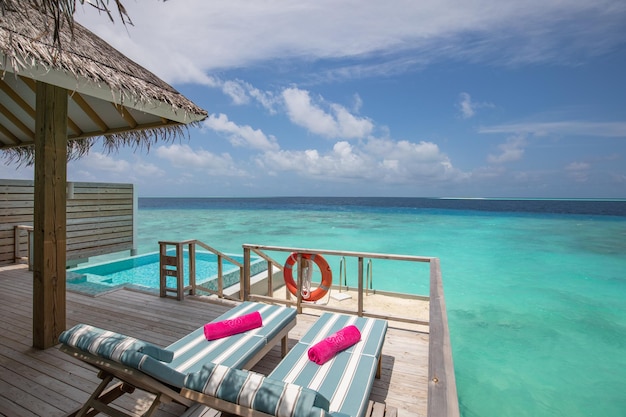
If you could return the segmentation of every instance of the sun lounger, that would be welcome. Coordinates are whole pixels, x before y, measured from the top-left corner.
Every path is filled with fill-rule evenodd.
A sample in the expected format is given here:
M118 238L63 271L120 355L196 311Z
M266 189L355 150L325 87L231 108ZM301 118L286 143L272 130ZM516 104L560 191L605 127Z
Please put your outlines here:
M255 373L213 364L206 364L202 370L188 376L181 395L213 408L243 416L308 417L330 415L337 417L363 417L367 409L369 397L375 376L380 377L381 352L387 328L387 322L383 320L342 315L338 314L324 313L272 372L266 377ZM317 365L308 358L307 352L308 348L350 324L355 324L362 334L360 342L337 354L334 358L322 365Z
M164 348L127 336L85 325L78 325L62 333L60 350L94 366L100 370L101 383L83 407L73 415L81 416L92 409L112 415L122 415L119 411L111 409L107 404L127 392L132 392L135 388L156 394L155 400L144 416L150 416L161 402L175 401L189 407L195 403L179 394L186 376L201 370L206 363L218 364L229 369L246 369L252 367L281 340L283 356L286 352L287 333L296 325L296 313L294 309L258 303L247 302L240 304L213 321L220 321L234 318L258 310L262 316L263 326L246 332L207 342L202 327ZM106 389L114 378L122 382Z

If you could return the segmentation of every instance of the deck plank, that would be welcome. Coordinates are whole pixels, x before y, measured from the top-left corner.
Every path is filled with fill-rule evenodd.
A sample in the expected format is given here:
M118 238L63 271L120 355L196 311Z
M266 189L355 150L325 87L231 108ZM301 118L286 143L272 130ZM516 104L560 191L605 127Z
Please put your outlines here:
M96 371L85 363L76 360L61 352L55 347L44 350L32 349L32 275L25 266L0 267L0 333L0 415L15 417L49 416L60 417L77 409L89 396L99 382ZM195 297L186 297L183 302L135 291L120 290L96 297L67 292L67 327L81 322L138 337L163 346L169 344L228 310L230 306L200 301ZM401 417L426 416L428 368L428 335L394 327L391 322L383 350L381 379L375 381L370 400L396 407ZM148 408L153 396L139 391L115 401L116 406L131 414L140 415ZM297 326L290 332L288 346L292 347L316 319L315 314L299 314ZM278 345L252 369L267 375L281 359ZM159 417L182 416L187 410L178 404L161 404L154 416ZM214 412L204 410L201 415L217 417Z

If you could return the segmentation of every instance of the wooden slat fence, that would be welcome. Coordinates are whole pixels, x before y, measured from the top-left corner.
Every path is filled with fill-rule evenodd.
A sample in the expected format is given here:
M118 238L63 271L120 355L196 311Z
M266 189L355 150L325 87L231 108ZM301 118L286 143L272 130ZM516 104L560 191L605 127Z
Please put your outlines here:
M134 218L137 208L137 201L132 184L72 182L68 183L67 212L67 261L73 261L99 255L135 249L136 224ZM34 186L33 181L23 180L0 180L0 265L14 263L16 258L27 257L28 245L27 230L21 230L17 233L18 251L16 252L15 240L16 236L15 227L19 225L32 226L33 222L34 202L33 204Z

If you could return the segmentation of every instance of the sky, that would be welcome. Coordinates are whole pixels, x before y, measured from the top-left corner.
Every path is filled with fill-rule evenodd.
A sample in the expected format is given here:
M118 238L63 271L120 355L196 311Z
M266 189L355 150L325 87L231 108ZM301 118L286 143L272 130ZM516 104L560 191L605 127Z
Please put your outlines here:
M113 22L87 5L78 7L75 19L131 58L160 77L209 113L208 118L178 141L153 145L149 150L128 148L108 154L97 145L88 156L68 164L68 180L134 183L140 197L375 196L437 197L626 198L626 3L622 0L527 0L523 1L493 0L304 0L294 1L246 0L123 0L133 24L124 26L116 15ZM4 163L0 164L0 178L33 178L32 168Z

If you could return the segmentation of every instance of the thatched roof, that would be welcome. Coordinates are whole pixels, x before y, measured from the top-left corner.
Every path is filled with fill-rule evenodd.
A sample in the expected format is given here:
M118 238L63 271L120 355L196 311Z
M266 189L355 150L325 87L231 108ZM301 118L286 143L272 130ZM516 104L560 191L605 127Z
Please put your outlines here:
M181 124L196 123L206 118L207 113L152 73L128 58L81 25L74 23L73 36L67 23L61 24L59 36L61 47L53 41L53 28L48 17L33 9L28 8L17 12L6 11L0 18L0 150L12 150L12 155L22 159L25 155L32 155L32 151L24 148L32 145L34 140L35 81L39 81L66 88L69 94L68 139L73 143L72 152L81 154L87 151L92 142L90 138L104 136L108 144L114 147L123 144L148 145L158 140L169 140L185 132L181 128Z

